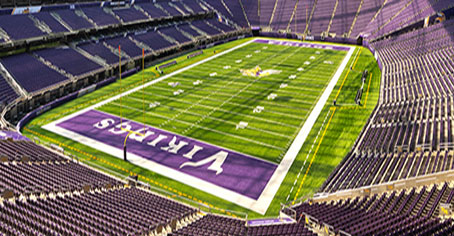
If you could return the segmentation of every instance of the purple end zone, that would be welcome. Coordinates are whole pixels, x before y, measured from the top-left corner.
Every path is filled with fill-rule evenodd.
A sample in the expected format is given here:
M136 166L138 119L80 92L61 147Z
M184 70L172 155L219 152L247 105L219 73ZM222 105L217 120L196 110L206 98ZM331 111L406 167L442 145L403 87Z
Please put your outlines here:
M136 135L135 137L129 136L127 143L127 151L143 158L195 177L251 198L257 200L267 184L278 165L236 152L202 142L175 134L149 126L145 126L146 130L149 132L146 138ZM119 126L121 122L119 117L95 110L90 110L57 124L57 126L118 149L123 150L123 145L127 132L121 133ZM127 120L123 120L123 127L127 129L136 131L144 128L143 124ZM126 123L130 126L126 128ZM144 138L143 140L137 140L140 138ZM169 149L170 146L174 147Z
M331 45L317 44L300 42L292 41L268 40L270 39L255 39L254 42L256 43L260 43L278 45L290 46L299 47L314 48L323 49L327 49L341 51L348 51L351 49L348 47L337 46Z

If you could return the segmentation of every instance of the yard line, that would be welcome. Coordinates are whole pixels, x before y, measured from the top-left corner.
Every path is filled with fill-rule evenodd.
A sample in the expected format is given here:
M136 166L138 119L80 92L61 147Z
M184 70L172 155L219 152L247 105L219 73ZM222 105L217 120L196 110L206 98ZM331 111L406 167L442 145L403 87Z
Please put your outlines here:
M282 116L291 117L292 119L296 119L300 120L302 118L301 117L273 110L274 109L267 109L266 112L267 112ZM292 110L300 110L309 111L309 109L301 108L302 107L287 106L279 104L273 104L269 102L266 101L266 104L268 104L272 106L279 107ZM227 104L253 109L256 108L251 106L250 106L230 101ZM157 89L157 90L173 92L174 90L167 88L153 86L153 88ZM186 93L186 96L190 97L191 96L198 98L204 98L204 96L195 94L196 93ZM261 99L250 99L246 97L236 97L238 98L242 98L247 99L250 101L264 101ZM217 99L209 98L205 100L209 100L217 102L221 102L225 100L222 100ZM227 93L218 92L218 94L227 96L232 95ZM203 90L199 90L197 91L201 91Z
M331 108L326 115L322 124L315 138L309 151L306 156L302 166L298 172L297 176L294 181L293 185L286 199L287 202L293 190L296 185L297 181L300 176L301 173L305 166L309 156L310 156L317 140L323 128L328 117L331 112Z
M239 116L244 116L250 118L259 120L268 123L276 125L289 127L292 128L299 128L299 126L297 126L289 124L271 120L266 119L256 116L252 116L248 114L245 114L231 111L224 109L219 109L219 110L225 113L231 114ZM154 94L143 91L144 94L151 96L155 96L160 97L174 101L189 104L193 104L183 99L177 99L173 97L158 94ZM208 105L201 104L197 105L199 106L212 109L215 107ZM250 109L254 109L251 106ZM147 100L148 101L152 102L153 101Z
M217 133L234 138L244 140L242 141L247 141L259 145L264 146L281 151L285 150L284 149L273 145L261 142L251 139L232 134L202 126L193 124L193 123L188 122L176 119L173 121L178 122L187 125L193 125L197 127L198 128L206 130ZM109 103L116 106L121 106L121 107L137 111L142 113L144 111L143 110L125 105L124 104L120 104L114 101L114 102ZM154 112L147 111L144 113L154 116L165 119L169 119L169 117L163 116ZM178 132L173 132L176 133ZM215 145L218 146L220 145Z
M221 87L225 90L222 91L228 90L232 90L236 91L236 88L232 87L233 88L224 89L224 87L222 86L217 85L213 84L214 85L209 84L210 88L215 87L213 88L217 88ZM280 96L285 96L289 95L294 96L294 92L288 92L281 90L278 93L282 95ZM292 98L292 100L298 102L298 103L309 104L314 104L311 102L307 102L307 101L296 98ZM262 93L248 90L247 90L243 92L255 95L262 95ZM181 84L177 86L180 88L191 89L195 87L191 86ZM298 89L303 92L305 91L316 92L320 93L320 89L314 90L310 90ZM315 98L318 96L310 94L305 94L305 97ZM273 92L279 90L279 85L281 84L275 84L276 87ZM292 81L290 80L286 81L280 81L283 83L287 82L288 83ZM244 83L239 85L244 86Z
M248 126L247 128L256 131L266 133L272 135L281 137L287 139L289 139L289 136L284 134L278 133L271 131L265 130L258 128L256 128L252 126ZM211 119L222 122L223 123L231 125L234 127L238 124L237 123L219 118L215 117L208 117L208 119ZM187 111L186 111L188 114L199 117L203 117L201 114L193 112ZM142 100L137 98L131 97L133 96L129 96L126 98L131 99L140 102L142 102ZM170 108L174 108L169 106L161 104L160 106ZM184 109L175 108L174 109L178 111L182 111Z
M233 82L235 80L230 80L228 83L223 86L218 88L217 90L213 91L199 100L195 103L189 106L189 107L182 111L177 114L169 120L166 121L162 124L158 126L160 127L168 123L169 122L170 122L176 118L190 110L192 107L200 103L213 95L217 94L221 89L223 89ZM197 122L190 126L190 128L194 127L194 125L200 123L203 119L199 120ZM184 135L189 129L185 130L181 133ZM285 49L280 50L280 52L287 50L287 48L283 48ZM211 115L212 113L213 112L208 113ZM270 57L271 57L275 55L271 55ZM205 117L207 116L206 114Z
M214 109L207 115L205 116L209 116L216 111L225 104L240 94L245 90L251 86L257 81L261 78L257 78L244 87L235 94L230 97L217 107ZM297 53L302 48L299 48L293 52L285 57L286 58L279 63L273 66L272 68L274 68L281 64L285 61L290 57ZM203 121L206 118L202 118L199 120L184 131L183 130L183 134L187 133L190 130L197 124ZM287 49L288 48L284 48L284 49L279 52L281 52Z

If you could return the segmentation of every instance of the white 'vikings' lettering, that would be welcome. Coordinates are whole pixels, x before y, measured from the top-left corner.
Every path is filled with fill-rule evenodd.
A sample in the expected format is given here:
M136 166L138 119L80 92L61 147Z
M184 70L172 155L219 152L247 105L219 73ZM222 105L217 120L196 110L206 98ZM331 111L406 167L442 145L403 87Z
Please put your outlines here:
M167 136L166 135L162 135L160 134L157 138L152 141L147 143L149 145L154 147L161 141L167 138Z
M187 142L182 141L181 140L177 146L176 141L176 136L174 136L172 140L169 143L167 147L161 147L161 150L168 151L166 152L177 154L177 153L180 149L188 144Z
M190 159L192 159L193 155L199 151L203 150L203 147L197 146L199 145L194 145L194 146L191 151L183 155L183 157Z
M223 170L222 166L228 156L229 153L225 151L218 151L218 152L204 159L194 162L189 161L181 164L179 168L182 168L187 166L192 167L197 167L205 165L211 163L207 169L212 171L216 171L216 175L222 174ZM131 131L132 126L127 122L115 125L115 120L110 118L99 121L92 126L98 129L107 129L109 126L116 125L106 131L116 135L120 135ZM177 138L175 135L170 142L164 147L159 148L162 150L173 154L177 154L181 149L189 144L188 142L182 141L177 142ZM144 142L148 138L149 138L157 133L148 130L148 128L140 128L130 134L129 138L138 142ZM183 157L191 160L193 156L204 149L203 147L194 144L191 150L183 155ZM157 137L147 143L147 145L151 146L156 147L158 143L168 138L168 136L160 134ZM143 135L139 135L144 132L146 133Z
M129 137L130 139L135 140L139 142L143 142L144 140L150 136L155 134L155 132L149 131L147 131L147 128L142 128L135 131L137 133L132 133ZM142 132L144 132L146 133L142 135L135 134L138 133L142 134Z
M109 118L102 120L93 125L93 127L100 129L104 129L111 125L115 123L115 121L113 119Z
M109 132L113 133L114 134L122 134L128 132L128 130L131 130L131 126L127 121L126 123L122 123L117 125L109 130ZM117 128L119 130L114 130Z
M197 167L204 165L213 161L214 161L208 168L208 170L216 171L216 175L218 175L223 172L222 165L224 162L228 155L228 153L224 151L219 151L219 152L209 157L204 159L197 162L186 162L179 166L182 168L186 166Z

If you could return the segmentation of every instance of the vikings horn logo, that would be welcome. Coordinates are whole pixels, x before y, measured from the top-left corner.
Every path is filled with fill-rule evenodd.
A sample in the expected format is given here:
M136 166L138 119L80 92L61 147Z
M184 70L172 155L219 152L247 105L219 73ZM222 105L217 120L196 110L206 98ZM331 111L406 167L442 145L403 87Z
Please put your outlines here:
M240 69L240 71L244 76L257 77L261 77L270 75L274 74L278 74L281 73L281 70L272 70L274 69L262 70L257 64L257 66L251 69Z

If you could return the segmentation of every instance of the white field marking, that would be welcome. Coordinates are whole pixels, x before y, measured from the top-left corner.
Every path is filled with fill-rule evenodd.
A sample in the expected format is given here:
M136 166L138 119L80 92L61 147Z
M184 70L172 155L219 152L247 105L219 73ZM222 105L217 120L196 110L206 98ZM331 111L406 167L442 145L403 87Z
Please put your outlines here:
M315 60L316 59L315 56L311 56L310 59L311 60Z
M261 195L257 201L258 203L267 209L273 199L294 161L305 142L307 137L321 112L328 99L349 61L354 51L355 47L350 47L350 49L339 66L335 74L325 89L302 127L277 168Z
M233 114L237 116L247 117L249 118L256 119L263 122L272 124L280 126L284 126L294 128L299 128L299 126L292 125L276 121L270 120L255 116L253 116L246 114L234 112L220 108L219 110L225 113L229 114ZM177 99L169 96L161 95L160 94L143 92L145 94L151 96L156 96L178 102L189 104L193 104L192 102L184 100ZM196 105L198 106L210 109L214 109L214 107L209 105L200 104ZM245 107L251 108L253 108L249 106ZM130 97L133 95L129 96ZM145 100L148 101L150 100Z
M261 113L264 109L264 107L262 106L258 106L253 109L253 113Z
M197 125L197 126L207 117L209 117L221 107L239 94L244 90L248 88L253 82L244 87L235 94L230 96L227 100L223 101L218 107L216 107L206 114L201 118L187 128L188 129L183 130L182 134L184 135L190 130ZM214 94L218 93L220 90L224 89L234 82L235 78L231 80L226 84L216 90L217 91L212 92L208 95L201 99L196 103L194 104L198 104L203 101L207 98ZM186 112L193 107L192 105L186 109L183 113ZM269 57L274 57L274 55L270 55ZM281 52L285 50L287 49L282 49ZM258 78L255 80L254 81L258 80ZM263 60L266 61L267 59Z
M249 54L245 56L247 57L245 58L248 58L253 57L251 56L253 55Z
M310 156L311 153L321 132L330 113L331 113L331 109L329 109L329 110L325 117L321 127L320 128L309 151L306 156L302 166L298 172L297 176L294 181L293 185L286 199L286 203L287 202L294 188L301 173L305 166L309 156Z
M316 51L315 54L320 55L320 51Z
M217 107L211 111L207 114L204 116L211 116L211 114L212 114L224 105L231 100L236 97L251 86L261 78L259 77L258 77L245 86L236 93L230 97L222 103ZM302 48L297 48L299 49L293 50L295 51L288 55L282 60L277 64L273 65L272 69L273 69L278 66L279 66L289 58L297 53ZM183 135L184 134L190 130L196 125L197 125L205 119L206 118L202 118L198 120L195 123L185 130L183 131ZM283 49L279 52L281 52L287 49L286 47L286 49Z
M310 63L311 62L307 61L303 63L306 65L310 65Z
M288 135L283 134L272 131L264 130L259 128L251 127L249 128L252 130L257 131L260 133L266 133L272 135L281 137L287 139L289 138ZM207 117L207 119L210 119L218 121L229 125L235 126L238 125L234 122L219 118L215 117ZM198 117L202 117L204 116L199 113L188 111L185 112L188 114ZM129 96L126 98L134 100L138 102L140 102L143 100L130 96ZM183 109L179 108L173 108L178 111L183 111ZM172 107L165 105L161 105L161 107L163 107L172 108Z
M224 69L230 69L232 67L229 65L227 65L222 68Z
M304 68L301 67L296 70L300 72L305 70L304 69Z
M291 79L295 79L297 76L295 75L291 75L287 78Z
M352 61L349 67L350 68L352 68L353 64L357 57L359 53L359 51L361 51L359 48L356 52L355 56Z
M289 84L283 83L280 85L280 88L286 88L288 85Z
M297 146L301 147L306 137L302 134L306 128L310 129L312 127L311 120L316 119L319 114L318 109L313 109L309 117L306 121L298 136L294 141L262 193L258 200L254 200L250 198L197 178L145 159L133 154L129 154L130 163L132 163L181 182L186 185L194 187L218 197L224 199L261 214L265 214L271 202L294 160L293 154L295 157L299 149L293 150ZM123 150L115 148L105 144L70 131L57 126L57 124L65 121L95 108L111 102L121 97L137 91L201 64L228 53L255 41L251 40L242 44L208 58L149 82L144 85L135 88L115 96L76 112L44 125L43 128L68 138L105 152L118 158L123 158ZM332 89L326 89L322 96L314 107L323 106L326 101L323 95L332 93ZM329 85L334 82L334 87L347 62L339 66L337 76L333 77ZM343 60L350 60L352 47Z
M262 51L260 50L257 50L253 52L257 53L260 53Z
M274 100L278 95L274 93L272 93L268 95L267 99L270 100Z
M241 60L236 60L235 63L241 63L243 61Z
M241 121L236 125L236 129L243 129L247 127L248 125L248 123L243 121Z
M211 72L209 76L212 77L216 76L218 74L215 72L212 73Z
M268 46L265 46L261 49L268 49Z
M283 148L279 147L269 144L258 141L248 138L232 134L217 130L202 126L198 125L196 125L193 123L177 119L174 119L174 121L182 124L194 126L198 128L206 130L217 133L234 138L264 146L274 149L282 151L284 150ZM111 104L121 107L126 108L140 112L143 112L143 110L133 107L128 106L123 104L121 106L119 103L113 102ZM169 119L169 117L164 116L160 114L150 111L146 111L145 113L150 115L153 116L165 119ZM174 133L179 134L181 133L171 131ZM218 145L212 144L212 145L216 146L220 146ZM130 119L128 120L132 120L134 119Z
M313 105L313 103L306 100L302 100L298 98L293 97L297 93L304 93L304 97L307 98L315 99L319 96L311 94L307 94L304 92L320 92L320 89L316 90L317 89L309 89L305 90L303 89L299 89L296 91L281 91L281 95L284 96L293 96L292 100L291 101L292 103ZM208 84L209 87L205 88L202 90L197 90L201 92L205 91L209 92L209 88L222 88L222 92L218 92L218 94L227 96L231 94L226 91L238 91L238 89L239 88L230 86L226 88L224 85ZM248 90L247 90L243 93L248 94L262 96L262 93ZM179 87L189 90L194 88L195 87L191 86L182 85ZM238 96L238 98L243 98L243 96ZM155 86L152 88L158 87L160 86ZM235 83L229 83L230 84L228 85L233 84ZM275 106L279 106L279 103L278 105Z
M235 81L233 80L235 79L231 80L226 84L222 86L217 88L217 90L213 91L188 107L184 110L181 111L173 117L171 119L167 120L157 127L161 127L165 125L174 120L181 115L190 112L188 111L194 107L194 106L199 104L208 98L216 94L221 90L223 90ZM220 108L218 106L211 110L211 111L204 115L198 120L180 133L184 135L195 126L200 127L202 126L198 125L207 117L211 116L211 114L212 114ZM231 100L232 96L228 99L221 104L221 107L226 102L230 100ZM280 50L284 52L285 49ZM271 58L274 55L270 55ZM243 88L244 89L247 87Z
M272 104L271 105L269 101L263 101L260 99L249 99L249 101L259 101L259 100L264 103L267 104L277 107L293 110L298 110L309 111L310 109L298 107L288 106L281 104ZM301 119L301 117L295 115L287 114L289 113L284 113L270 109L268 109L267 112L277 115L283 116L286 117L291 117L294 119ZM230 101L225 104L229 104L246 108L251 108L253 107L245 105L238 103ZM186 97L206 98L204 96L195 94L196 93L187 93ZM216 102L223 102L224 100L220 99L222 100L216 99L209 98L205 99L208 100ZM217 95L223 95L227 97L231 95L226 93L218 92ZM313 103L305 102L304 104L314 105L313 104ZM162 88L157 89L160 90L166 90L168 89ZM159 88L157 87L152 87L155 88ZM237 97L240 98L244 98L242 97Z
M169 82L168 85L174 88L179 85L180 85L180 82Z
M320 88L316 87L312 88L303 87L299 86L289 86L289 89L295 90L289 94L294 94L294 92L305 92L309 91L314 92L320 92ZM248 80L239 80L232 83L241 87L248 83L244 82L249 81L251 80ZM302 77L305 83L306 82L310 81L314 81L318 82L317 85L325 85L321 83L320 84L321 79L317 80L311 80L304 77ZM269 85L274 82L267 83L260 81L261 82L254 84L258 86L262 85ZM219 87L215 81L210 82L212 83L206 83L210 86L215 87ZM181 80L191 82L189 81L193 81L194 80L183 78L181 78ZM193 88L193 87L185 85L181 85L182 87L187 88ZM245 91L250 93L259 94L258 92L249 91ZM236 89L235 87L229 87L229 89L233 90L237 90ZM332 72L329 76L327 75L326 77L332 77ZM326 82L326 78L325 79Z
M149 108L154 108L160 105L160 102L156 102L158 101L154 102L153 102L149 104Z
M194 81L193 84L194 85L196 86L201 84L204 82L201 80L196 80L198 81Z
M161 127L165 125L179 117L181 115L187 112L195 106L199 104L203 101L215 94L219 92L219 90L220 90L229 85L229 83L228 83L223 86L225 87L221 87L214 91L213 91L201 99L200 99L195 103L194 103L189 106L184 110L182 110L170 119L167 120L159 125L158 127ZM183 133L185 133L184 131Z

